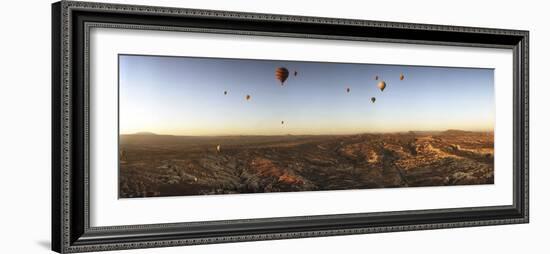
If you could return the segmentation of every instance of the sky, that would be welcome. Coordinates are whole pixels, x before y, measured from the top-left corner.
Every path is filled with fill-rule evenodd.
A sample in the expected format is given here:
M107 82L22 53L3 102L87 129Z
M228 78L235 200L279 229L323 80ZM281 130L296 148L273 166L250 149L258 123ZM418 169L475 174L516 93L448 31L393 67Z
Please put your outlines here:
M380 132L429 131L455 129L477 131L493 131L495 118L494 83L494 69L342 63L239 59L203 58L161 56L119 55L119 126L121 134L148 132L159 134L202 136L235 135L326 135ZM286 67L291 72L283 87L274 75L277 67ZM376 77L386 82L387 86L384 91L378 90ZM375 97L377 102L371 103L371 97ZM405 80L399 79L402 72ZM251 95L250 100L246 100L246 95Z

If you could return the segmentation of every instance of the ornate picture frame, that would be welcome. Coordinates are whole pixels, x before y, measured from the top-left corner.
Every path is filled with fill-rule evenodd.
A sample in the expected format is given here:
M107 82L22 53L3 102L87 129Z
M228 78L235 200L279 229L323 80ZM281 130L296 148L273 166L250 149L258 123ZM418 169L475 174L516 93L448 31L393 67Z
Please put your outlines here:
M358 20L248 13L114 4L62 1L52 4L52 249L57 252L66 253L202 244L282 239L431 229L529 223L529 31ZM280 37L321 39L462 47L512 49L513 59L513 108L509 113L513 113L513 201L512 205L338 214L265 218L129 225L101 226L97 227L90 225L90 185L89 108L90 48L89 33L91 28L115 28L120 29L231 34Z

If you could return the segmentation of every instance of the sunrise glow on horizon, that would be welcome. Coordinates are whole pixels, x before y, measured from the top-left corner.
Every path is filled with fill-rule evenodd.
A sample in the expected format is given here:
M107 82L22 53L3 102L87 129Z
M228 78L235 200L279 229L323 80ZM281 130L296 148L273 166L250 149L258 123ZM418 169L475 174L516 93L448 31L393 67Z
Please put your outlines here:
M329 135L380 132L437 131L452 129L471 131L493 131L495 118L494 69L361 64L207 58L119 55L119 134L131 134L141 132L160 134L198 136L238 135ZM288 79L282 87L274 74L276 68L283 66L290 71ZM388 84L383 92L377 86L376 76ZM400 81L400 74L404 74L404 79ZM377 100L372 104L371 97Z

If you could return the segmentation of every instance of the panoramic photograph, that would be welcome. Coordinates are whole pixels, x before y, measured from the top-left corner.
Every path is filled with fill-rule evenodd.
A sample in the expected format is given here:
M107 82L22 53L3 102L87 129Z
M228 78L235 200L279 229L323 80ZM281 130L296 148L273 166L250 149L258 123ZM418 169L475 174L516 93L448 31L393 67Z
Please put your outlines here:
M400 65L193 57L136 55L120 54L119 59L119 143L118 198L134 198L202 195L345 190L387 188L494 184L494 135L495 109L493 69Z

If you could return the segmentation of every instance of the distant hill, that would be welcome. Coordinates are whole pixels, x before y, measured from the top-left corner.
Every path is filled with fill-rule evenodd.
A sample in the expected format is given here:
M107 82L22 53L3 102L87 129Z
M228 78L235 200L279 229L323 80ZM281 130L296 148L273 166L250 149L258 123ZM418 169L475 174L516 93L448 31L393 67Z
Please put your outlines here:
M407 132L408 134L419 135L445 135L452 136L467 135L471 135L483 133L492 133L492 131L470 131L454 129L447 129L449 130L439 131L411 131Z
M185 144L183 145L192 144L196 145L199 144L214 144L237 145L271 143L318 139L322 139L331 136L303 135L281 135L271 136L253 135L247 136L243 135L225 136L182 136L174 135L156 134L149 132L139 132L141 133L127 134L123 134L119 135L121 144Z
M125 134L128 135L157 135L156 133L150 132L136 132L138 133L130 134Z
M474 133L475 132L470 131L466 131L453 129L451 129L441 132L441 134L446 135L462 135Z

